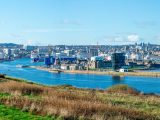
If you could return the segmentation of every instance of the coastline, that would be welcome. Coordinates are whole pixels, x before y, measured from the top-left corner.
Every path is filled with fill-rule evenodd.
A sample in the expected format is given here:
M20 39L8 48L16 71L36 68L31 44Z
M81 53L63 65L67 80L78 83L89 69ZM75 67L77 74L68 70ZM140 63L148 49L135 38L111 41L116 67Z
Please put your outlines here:
M147 72L142 71L128 72L121 72L107 71L103 72L105 71L95 71L87 70L89 71L85 70L63 70L61 71L65 73L78 74L90 74L101 75L105 75L120 76L137 76L152 77L160 77L160 72L151 72L145 71ZM29 68L32 68L40 70L47 71L53 73L54 73L56 72L52 70L55 70L51 68L47 68L36 66L32 66Z

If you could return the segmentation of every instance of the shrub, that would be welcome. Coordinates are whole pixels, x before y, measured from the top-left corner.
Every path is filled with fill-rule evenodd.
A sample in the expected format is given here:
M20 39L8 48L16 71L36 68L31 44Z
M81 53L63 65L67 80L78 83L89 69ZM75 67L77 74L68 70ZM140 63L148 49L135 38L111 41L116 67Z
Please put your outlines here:
M107 89L107 92L116 93L122 93L133 94L138 95L140 92L137 90L133 88L128 86L129 85L122 84L118 84L120 85L115 85Z

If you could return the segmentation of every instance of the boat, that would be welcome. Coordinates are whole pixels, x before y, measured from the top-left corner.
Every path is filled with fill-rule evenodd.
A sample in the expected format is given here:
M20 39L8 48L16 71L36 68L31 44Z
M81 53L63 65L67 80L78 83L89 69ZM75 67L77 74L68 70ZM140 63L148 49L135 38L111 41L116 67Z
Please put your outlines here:
M57 73L61 73L62 71L58 69L51 69L50 72Z
M26 65L16 65L16 67L21 68L26 68L30 66Z

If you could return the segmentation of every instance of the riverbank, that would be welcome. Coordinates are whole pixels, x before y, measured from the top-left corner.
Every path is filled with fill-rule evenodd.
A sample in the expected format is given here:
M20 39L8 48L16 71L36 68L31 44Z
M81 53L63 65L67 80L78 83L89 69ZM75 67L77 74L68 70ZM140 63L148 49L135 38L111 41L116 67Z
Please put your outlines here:
M140 93L136 90L126 85L117 85L109 88L105 90L87 89L81 89L68 85L50 87L48 86L43 86L32 83L32 84L27 82L10 78L0 78L0 104L11 107L17 108L23 112L30 113L36 115L40 115L44 117L48 116L48 119L53 118L59 118L59 120L63 120L67 119L72 120L76 120L80 119L82 120L86 119L101 120L112 120L117 119L115 120L139 119L143 120L150 119L157 120L155 119L160 119L160 113L159 109L160 101L160 97L155 95L145 95ZM18 114L16 118L18 119Z
M148 77L146 76L151 77L160 77L160 72L139 72L141 71L137 72L121 72L107 71L104 72L100 71L88 71L74 70L70 71L72 70L67 70L63 72L67 73L71 73L82 74L94 74L105 75L120 76L144 76Z
M120 76L139 76L154 77L160 77L160 72L154 72L144 71L146 72L142 71L128 72L121 72L107 71L97 71L87 70L89 71L85 70L60 70L65 73L81 74L90 74L105 75ZM55 73L55 69L54 72L52 68L47 68L36 66L31 66L31 68L36 68L34 69L42 70Z

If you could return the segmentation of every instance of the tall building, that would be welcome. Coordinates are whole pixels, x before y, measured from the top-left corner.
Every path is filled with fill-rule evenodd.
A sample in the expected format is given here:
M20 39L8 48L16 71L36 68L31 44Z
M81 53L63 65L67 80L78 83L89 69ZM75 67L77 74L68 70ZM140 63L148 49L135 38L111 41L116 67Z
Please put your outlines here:
M124 53L113 53L112 56L112 66L113 70L116 70L120 68L125 65L125 57Z
M89 49L89 53L90 57L97 56L98 56L98 49L97 49L91 48L93 49Z

